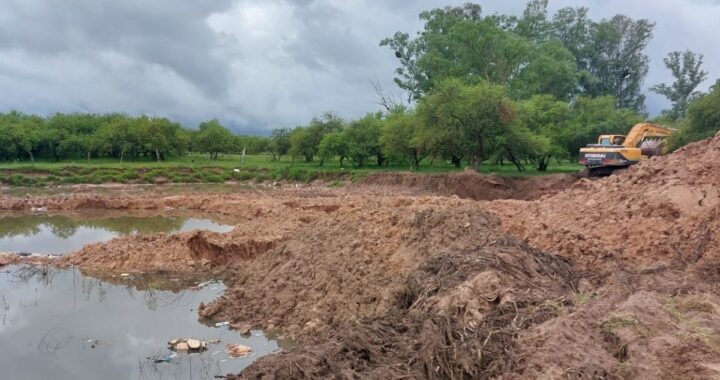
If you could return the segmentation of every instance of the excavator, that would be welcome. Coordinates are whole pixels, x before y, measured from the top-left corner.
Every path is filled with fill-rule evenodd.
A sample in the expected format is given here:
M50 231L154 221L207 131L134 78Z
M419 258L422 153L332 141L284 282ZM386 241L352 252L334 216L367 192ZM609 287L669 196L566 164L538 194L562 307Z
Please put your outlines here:
M607 176L619 169L624 169L643 160L667 153L667 147L666 139L678 130L651 123L640 123L633 126L627 135L603 135L599 136L597 144L589 144L584 148L580 148L580 164L585 165L586 169L582 173L588 176Z

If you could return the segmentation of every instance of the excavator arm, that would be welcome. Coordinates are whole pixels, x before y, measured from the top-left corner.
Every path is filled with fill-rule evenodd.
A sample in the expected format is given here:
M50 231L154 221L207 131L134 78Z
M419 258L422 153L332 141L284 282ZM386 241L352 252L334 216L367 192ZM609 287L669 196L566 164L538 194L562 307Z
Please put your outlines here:
M669 136L677 130L675 129L650 123L635 124L628 134L623 145L628 148L639 148L646 138L659 137L665 137Z

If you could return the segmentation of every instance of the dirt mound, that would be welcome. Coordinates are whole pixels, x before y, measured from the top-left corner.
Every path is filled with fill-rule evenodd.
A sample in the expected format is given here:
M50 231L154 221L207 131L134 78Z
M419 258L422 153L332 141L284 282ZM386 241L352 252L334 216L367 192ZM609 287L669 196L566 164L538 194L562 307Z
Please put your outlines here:
M372 201L358 202L365 198L347 198L340 209L327 217L309 224L275 249L245 265L230 281L230 288L219 302L208 305L203 312L203 316L282 328L285 332L294 333L325 327L338 320L352 320L386 314L408 275L423 259L439 252L447 252L488 243L503 238L502 234L495 227L500 222L496 218L480 210L475 203L458 199L432 198L380 197Z
M720 230L720 135L710 139L689 145L673 154L654 158L636 165L620 174L597 181L580 180L573 187L553 196L533 202L499 201L485 204L488 208L497 212L502 218L507 231L525 239L538 248L554 251L575 259L587 268L595 270L628 265L637 270L656 270L663 267L701 263L718 267L720 256L718 237Z
M337 199L327 197L308 199L302 204L289 200L297 198L272 197L256 194L246 194L242 196L215 196L197 197L184 203L199 210L228 213L241 220L230 233L219 233L199 231L176 234L131 235L114 239L108 242L84 246L80 251L61 259L61 263L77 265L84 269L124 272L151 272L156 271L189 272L199 270L228 269L271 250L305 225L338 209ZM168 197L151 200L116 200L100 197L92 197L99 201L121 206L176 207L188 197Z
M470 170L456 173L428 174L398 173L378 173L367 177L354 186L356 187L387 188L399 189L412 193L442 195L456 195L461 198L479 200L512 199L525 200L537 199L548 194L553 194L572 185L578 178L573 175L553 175L533 177L512 177L480 174Z
M420 236L430 231L459 231L465 236L479 236L478 240L452 244L446 248L438 241L411 238L399 245L416 252L410 265L394 270L385 266L375 266L373 271L364 275L366 288L374 294L388 294L388 288L393 290L385 305L374 300L347 294L342 298L331 298L331 303L319 297L310 298L298 288L281 268L260 275L274 278L273 282L296 289L296 305L279 311L289 314L287 319L280 317L274 309L279 301L264 285L245 282L235 284L233 290L243 289L243 295L260 293L266 300L245 298L237 300L238 293L230 293L227 297L238 301L243 309L252 308L255 314L273 315L281 326L299 319L324 318L315 327L327 322L329 328L318 328L316 333L302 335L302 346L294 351L261 359L243 372L242 378L311 378L341 376L345 378L471 378L496 376L508 370L517 349L515 342L519 332L556 316L565 303L564 295L574 287L575 277L567 261L529 248L516 240L497 233L497 220L481 212L480 217L468 215L459 220L441 212L421 209L408 221ZM293 252L286 248L285 257L297 271L306 265L316 272L333 270L328 266L342 267L341 261L351 259L343 254L338 260L332 251L321 251L318 255L334 258L317 264L316 257L307 257L308 251ZM310 282L321 288L327 279L316 275ZM470 233L464 234L468 216L474 224ZM374 309L374 315L360 315L362 308ZM380 255L384 253L357 252L355 256ZM335 272L346 280L342 269ZM330 288L325 297L335 294ZM361 309L353 311L356 303Z
M484 205L500 214L505 230L542 249L569 257L585 271L589 280L575 296L577 307L568 313L521 332L517 341L520 348L510 378L587 378L606 377L629 378L712 378L720 376L720 339L720 311L717 294L720 275L720 161L720 135L691 145L671 155L651 159L614 176L597 181L580 181L571 188L556 195L532 202L504 201L489 202Z

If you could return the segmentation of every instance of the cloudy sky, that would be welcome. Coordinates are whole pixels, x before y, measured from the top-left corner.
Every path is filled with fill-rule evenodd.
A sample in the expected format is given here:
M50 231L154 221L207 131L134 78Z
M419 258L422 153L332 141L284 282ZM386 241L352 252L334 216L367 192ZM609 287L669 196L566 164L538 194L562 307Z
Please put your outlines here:
M389 50L379 47L379 41L398 30L414 32L421 28L417 15L422 10L466 2L462 1L356 0L122 0L3 0L0 6L0 112L13 109L45 115L57 112L120 112L166 116L193 128L201 120L216 118L241 133L264 133L273 128L304 124L312 117L330 109L346 117L355 117L377 109L371 82L379 82L388 91L396 91L392 81L396 61ZM704 90L720 76L719 38L720 0L550 0L551 13L564 6L587 6L593 18L608 17L620 13L657 22L654 38L647 51L653 63L644 87L671 80L661 61L668 51L688 49L705 54L705 67L711 78L702 86ZM522 13L525 0L479 0L485 13ZM648 109L653 115L668 105L663 98L648 92Z

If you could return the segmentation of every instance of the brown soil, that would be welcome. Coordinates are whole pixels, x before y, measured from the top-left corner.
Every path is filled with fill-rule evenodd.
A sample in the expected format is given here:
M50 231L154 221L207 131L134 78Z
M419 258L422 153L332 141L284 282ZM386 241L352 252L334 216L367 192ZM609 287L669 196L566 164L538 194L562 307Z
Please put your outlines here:
M0 197L0 208L17 209L40 207L62 210L93 208L161 210L169 206L216 212L246 219L228 234L197 232L172 235L134 236L88 247L61 261L104 271L222 271L229 287L224 296L200 309L200 316L281 331L297 340L298 348L259 359L238 376L244 378L561 378L584 379L615 378L714 378L720 376L720 168L720 135L667 156L651 159L617 175L596 181L560 176L514 179L481 176L468 172L446 175L383 174L343 189L313 187L273 190L249 190L227 194L173 194L120 190L108 195L87 191L66 195L18 198Z
M537 199L569 187L579 179L578 175L561 174L533 177L516 177L492 175L483 175L470 170L456 173L428 174L398 173L380 173L369 176L357 183L354 187L360 189L371 187L375 191L382 190L399 191L415 194L428 194L449 196L454 195L464 199L483 200L510 199L526 200Z

